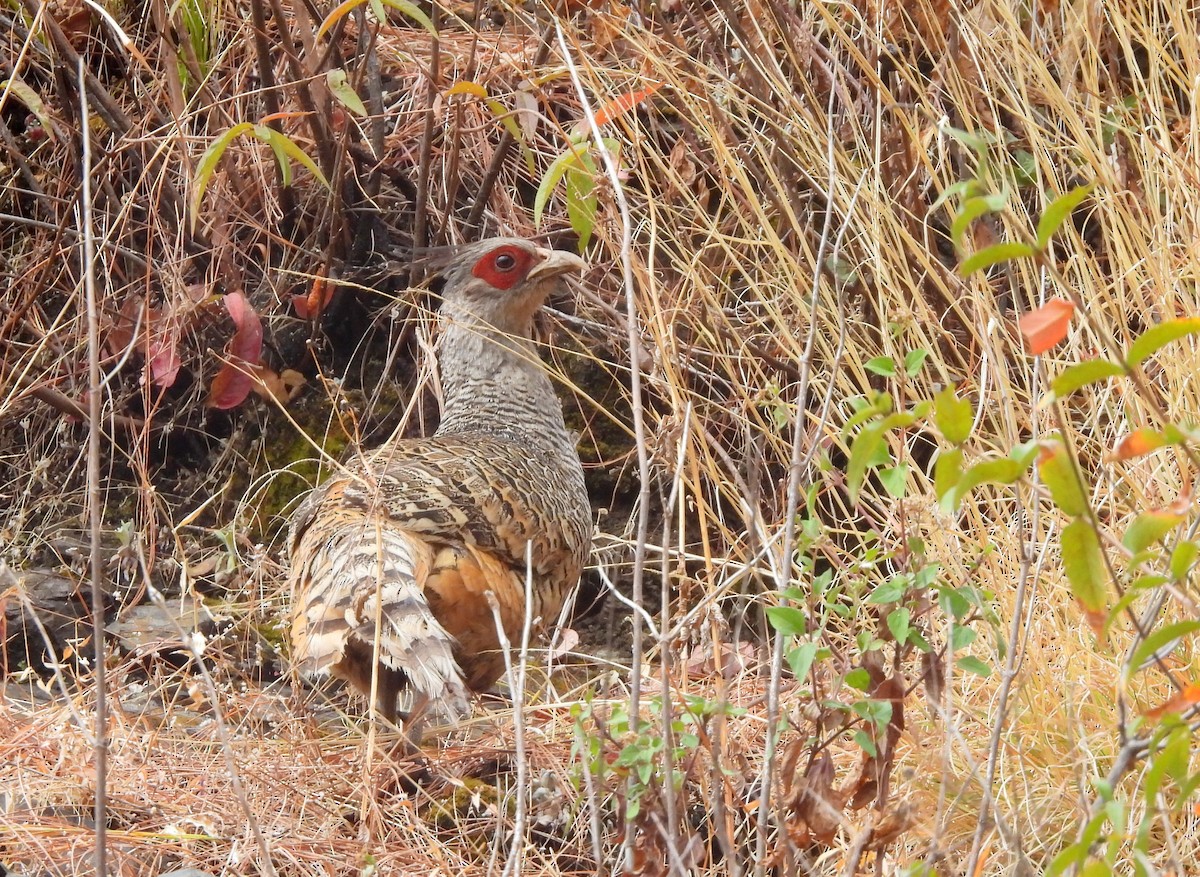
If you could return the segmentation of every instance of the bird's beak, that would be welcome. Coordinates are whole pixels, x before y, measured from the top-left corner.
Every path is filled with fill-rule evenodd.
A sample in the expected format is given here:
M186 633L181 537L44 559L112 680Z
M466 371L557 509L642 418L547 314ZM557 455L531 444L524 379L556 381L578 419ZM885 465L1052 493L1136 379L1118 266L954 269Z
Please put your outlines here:
M576 255L567 251L538 248L537 252L541 259L530 270L527 276L529 280L542 280L572 272L581 273L586 270L587 264L583 259Z

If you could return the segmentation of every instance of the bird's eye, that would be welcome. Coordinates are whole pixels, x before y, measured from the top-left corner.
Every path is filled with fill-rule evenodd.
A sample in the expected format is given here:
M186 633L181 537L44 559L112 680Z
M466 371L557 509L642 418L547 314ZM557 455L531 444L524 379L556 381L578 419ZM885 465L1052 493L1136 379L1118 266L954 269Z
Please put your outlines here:
M516 265L516 260L510 253L499 253L494 260L494 265L496 269L502 272L507 272L512 270Z

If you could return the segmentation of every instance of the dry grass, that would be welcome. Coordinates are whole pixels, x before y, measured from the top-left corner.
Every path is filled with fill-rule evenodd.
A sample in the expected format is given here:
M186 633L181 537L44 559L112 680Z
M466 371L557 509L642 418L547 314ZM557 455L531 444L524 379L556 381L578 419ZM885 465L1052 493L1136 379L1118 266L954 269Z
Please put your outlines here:
M1195 9L1168 3L792 4L757 0L735 4L582 4L561 25L593 104L658 82L662 90L604 130L621 141L639 347L628 350L617 203L603 182L585 293L555 307L543 328L586 458L601 533L591 588L631 586L639 490L649 494L642 677L629 679L631 614L610 595L608 638L581 621L582 642L526 695L530 844L510 843L516 810L512 709L495 703L428 753L431 775L417 791L398 779L388 740L364 737L365 724L289 683L278 635L280 516L318 474L317 449L336 459L350 443L428 429L437 409L427 370L428 297L407 291L412 245L462 240L504 129L481 101L443 95L454 82L476 81L508 109L531 95L542 115L527 144L536 173L511 149L483 206L487 231L532 235L531 195L581 109L557 47L535 68L540 32L554 41L550 17L487 3L506 23L444 21L430 139L425 134L431 37L403 20L318 41L302 8L269 25L277 89L264 89L250 17L226 4L187 4L211 23L176 47L162 3L120 19L141 56L131 56L69 2L54 13L123 118L92 93L98 278L104 310L104 534L122 618L155 586L176 603L201 595L207 682L177 642L113 651L109 821L113 868L133 875L192 865L215 874L483 873L564 874L616 867L624 841L638 874L904 872L1033 874L1079 836L1134 716L1172 695L1161 667L1126 676L1121 661L1135 634L1123 615L1098 639L1071 596L1057 554L1063 518L1038 483L978 488L953 515L938 508L931 475L936 430L919 425L890 434L892 459L908 463L902 501L871 480L853 502L844 477L853 400L884 388L905 408L954 383L978 410L968 461L1058 429L1043 394L1060 368L1121 347L1154 322L1197 314L1200 33ZM3 11L5 72L40 94L57 136L41 137L15 89L4 98L0 210L0 530L12 568L82 568L86 428L70 408L87 400L76 139L78 109L66 47L28 34L30 15ZM12 666L0 703L0 860L30 873L78 874L91 868L94 694L84 665L63 670L70 697ZM1119 539L1136 514L1189 498L1195 459L1169 451L1115 464L1105 457L1123 434L1165 415L1186 424L1200 407L1196 344L1185 338L1148 368L1148 393L1118 380L1077 393L1063 409L1122 588L1130 585ZM890 577L914 572L936 563L939 582L984 594L971 653L994 668L988 679L954 669L931 691L918 651L895 646L867 594ZM1146 761L1115 778L1127 825L1108 825L1113 870L1200 874L1200 810L1168 787L1146 816ZM1051 273L1027 260L962 279L948 233L958 201L938 196L968 177L1009 193L1008 209L973 224L967 249L1025 237L1054 195L1093 180L1097 191L1056 239ZM204 406L232 328L216 296L243 289L266 325L268 367L302 369L309 384L285 404L252 397L229 414ZM690 726L678 790L654 777L631 824L621 818L629 791L619 768L591 777L574 747L581 732L608 762L661 736L664 687L676 718L686 696L733 707ZM770 768L773 797L760 820L760 784L769 721L771 645L762 611L788 585L807 592L808 639L829 649L806 680L776 674L786 729ZM332 195L301 169L285 190L265 143L237 139L208 185L192 232L188 207L200 154L223 130L283 110L281 126L332 179ZM902 685L893 762L866 761L828 701L858 701L844 675L866 665L875 696ZM1021 349L1018 315L1070 290L1087 306L1067 341L1036 362ZM323 85L325 68L340 65L378 91L384 127L357 130ZM322 326L297 318L290 301L321 275L341 283ZM631 361L639 366L650 479L639 485L629 389ZM169 389L153 383L146 341L173 339L183 368ZM938 650L952 635L948 618L913 588L914 622ZM901 381L872 374L868 360L928 350L924 370ZM651 729L643 741L612 726L633 685ZM1194 589L1182 581L1166 615L1196 621ZM1192 637L1168 660L1179 681L1195 676ZM982 162L951 129L995 134ZM795 556L784 552L793 515L812 521ZM549 211L555 235L569 242L561 193ZM813 575L829 571L841 595L812 595ZM140 337L119 331L144 303ZM882 766L887 782L870 788L863 771Z

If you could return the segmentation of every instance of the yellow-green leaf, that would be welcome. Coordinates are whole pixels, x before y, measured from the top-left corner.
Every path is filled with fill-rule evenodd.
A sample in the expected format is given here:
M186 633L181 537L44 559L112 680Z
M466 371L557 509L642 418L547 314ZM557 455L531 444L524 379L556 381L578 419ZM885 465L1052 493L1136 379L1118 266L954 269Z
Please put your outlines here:
M1111 377L1122 375L1126 372L1123 367L1116 363L1103 359L1096 359L1076 364L1065 369L1052 381L1052 388L1057 397L1064 397L1078 389Z
M363 117L368 114L364 103L357 93L350 85L345 71L339 68L334 68L326 72L327 85L334 96L345 108L355 115Z
M955 445L961 445L969 438L973 425L974 414L971 400L957 397L955 386L948 386L939 392L934 398L934 422L944 438Z
M191 203L191 230L195 230L200 204L209 181L222 155L232 141L240 135L253 131L254 127L251 123L243 122L235 125L215 139L202 155L198 163L195 177L193 181L193 191Z
M567 172L570 167L579 165L587 148L583 146L573 144L568 150L555 158L543 177L535 196L533 211L533 219L536 227L540 227L542 216L552 194L554 190Z
M1134 554L1142 551L1161 540L1176 526L1183 520L1183 516L1169 512L1159 510L1139 514L1128 527L1122 540L1123 545Z
M0 92L8 92L22 103L37 119L40 126L49 140L57 140L57 135L52 120L39 94L21 79L17 77L0 81Z
M1166 625L1150 634L1136 649L1127 665L1133 670L1144 666L1153 654L1173 641L1190 635L1200 629L1200 621L1184 621Z
M258 136L269 144L277 157L285 180L284 185L290 185L290 166L286 158L290 157L304 166L328 190L329 185L325 177L312 159L292 141L285 135L266 126L257 126L255 132Z
M1061 535L1061 547L1063 566L1073 595L1085 609L1092 619L1103 612L1105 607L1105 592L1106 570L1098 536L1090 524L1084 518L1078 518L1065 527Z
M1047 441L1043 446L1041 455L1038 460L1038 473L1049 489L1055 504L1058 508L1071 517L1078 517L1087 513L1089 507L1087 497L1066 447L1059 441Z
M1071 212L1093 191L1095 183L1077 187L1059 196L1046 208L1039 221L1036 233L1037 245L1040 250L1045 250L1051 238Z
M437 37L438 33L431 20L417 5L407 0L383 0L384 4L392 8L421 25L431 36Z
M985 214L1003 210L1007 204L1007 192L989 195L981 195L969 198L965 201L952 222L951 231L951 239L956 247L962 247L962 238L966 230L974 220Z
M1151 327L1133 342L1126 358L1130 367L1138 365L1169 343L1190 334L1200 332L1200 316L1176 319Z
M960 266L960 273L965 277L969 276L977 271L990 267L995 264L1019 258L1032 256L1036 253L1033 248L1027 244L1020 242L1008 242L992 245L974 253L963 261Z

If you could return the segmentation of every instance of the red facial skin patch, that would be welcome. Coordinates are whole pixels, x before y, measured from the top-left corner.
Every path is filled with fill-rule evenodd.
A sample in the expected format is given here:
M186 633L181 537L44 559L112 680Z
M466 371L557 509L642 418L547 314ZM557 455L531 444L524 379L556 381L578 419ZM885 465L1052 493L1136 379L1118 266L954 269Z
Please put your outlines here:
M535 262L536 253L512 245L503 245L492 250L477 262L472 270L472 275L501 290L507 290L525 278Z

